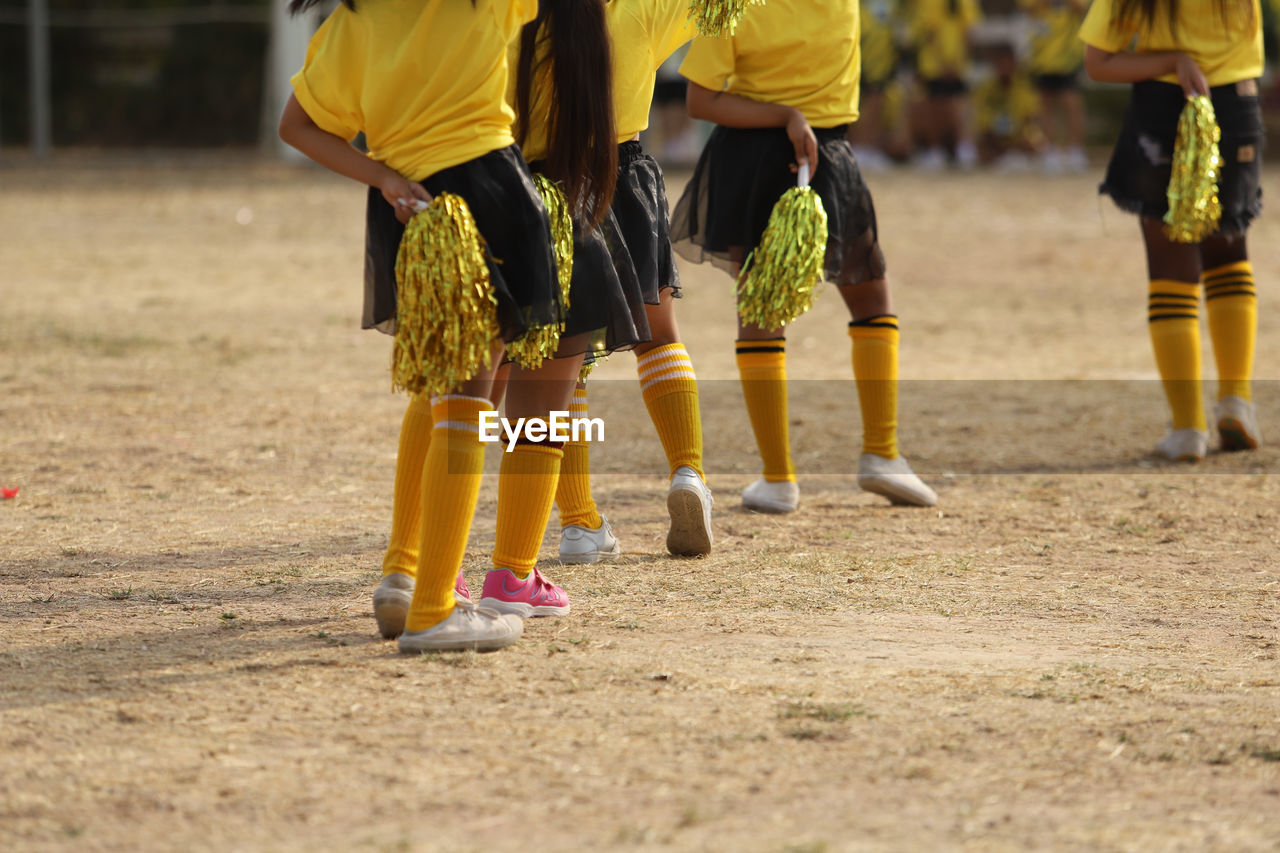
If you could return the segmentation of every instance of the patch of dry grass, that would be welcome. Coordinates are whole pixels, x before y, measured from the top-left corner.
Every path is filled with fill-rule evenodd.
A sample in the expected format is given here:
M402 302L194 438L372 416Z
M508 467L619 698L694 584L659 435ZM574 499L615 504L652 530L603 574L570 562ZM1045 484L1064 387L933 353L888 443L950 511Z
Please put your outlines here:
M400 401L387 393L387 340L358 330L362 191L317 171L213 159L147 167L97 163L7 173L0 203L0 485L22 487L0 512L0 848L409 850L651 848L782 851L942 849L1272 849L1280 830L1280 719L1276 450L1212 458L1195 470L1155 464L1145 454L1165 420L1143 330L1141 258L1132 221L1096 211L1091 179L885 176L873 185L904 331L903 448L943 497L937 510L892 509L853 487L857 414L840 311L814 311L791 334L792 412L805 511L786 519L742 512L735 497L756 471L732 362L733 314L721 274L684 267L683 330L703 383L708 456L716 492L716 553L703 561L666 558L661 452L637 398L630 356L615 356L593 384L593 409L611 429L595 457L597 496L628 552L615 565L547 568L573 595L572 617L531 623L520 645L499 654L400 656L374 635L368 598L385 541ZM495 488L487 479L466 561L474 583L492 544ZM1280 270L1274 223L1264 218L1252 242L1260 281ZM1278 318L1264 310L1258 375L1275 380ZM1280 420L1273 381L1258 389L1266 424Z

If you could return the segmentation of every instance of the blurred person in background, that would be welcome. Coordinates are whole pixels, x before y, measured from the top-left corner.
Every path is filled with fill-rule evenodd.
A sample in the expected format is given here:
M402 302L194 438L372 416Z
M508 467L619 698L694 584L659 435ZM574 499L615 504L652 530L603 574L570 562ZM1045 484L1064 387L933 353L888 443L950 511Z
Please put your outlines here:
M1041 103L1034 86L1018 65L1013 45L999 44L991 50L992 76L974 90L973 99L980 163L1009 171L1024 171L1030 168L1033 156L1041 155L1047 145L1039 124Z
M978 157L968 129L967 104L971 32L982 16L977 0L914 0L910 29L917 51L917 72L926 97L927 110L919 114L923 124L920 129L926 149L914 161L920 167L931 171L946 166L948 149L953 154L955 163L962 168L972 168Z
M1079 77L1083 66L1084 48L1077 35L1087 7L1085 0L1019 0L1032 20L1034 29L1029 66L1036 87L1040 95L1040 125L1048 144L1043 150L1042 163L1045 172L1082 172L1088 165L1084 149L1085 115ZM1063 134L1056 135L1054 125L1059 119L1063 125Z
M850 139L860 166L864 171L881 171L891 164L885 152L888 127L886 123L886 95L893 84L899 58L895 38L895 28L897 8L896 0L863 0L860 4L862 69L861 74L861 99L859 120L851 126Z

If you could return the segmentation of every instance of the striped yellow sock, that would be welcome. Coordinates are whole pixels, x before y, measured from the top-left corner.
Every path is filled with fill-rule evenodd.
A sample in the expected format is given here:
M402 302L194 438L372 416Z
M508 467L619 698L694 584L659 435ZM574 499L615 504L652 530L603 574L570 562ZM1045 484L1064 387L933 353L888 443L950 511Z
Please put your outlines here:
M510 452L504 454L500 470L496 533L493 560L493 567L508 569L519 578L526 578L536 565L556 489L563 453L562 449L556 445L520 443Z
M1251 263L1246 260L1207 270L1203 276L1208 324L1218 371L1218 399L1228 396L1237 396L1251 401L1251 387L1257 332L1257 294L1254 283Z
M479 420L481 412L494 408L488 399L445 394L432 404L432 439L423 464L419 560L416 584L405 631L425 630L446 618L455 606L454 585L465 551L483 474L484 444L479 441Z
M893 315L879 315L850 323L848 333L852 340L852 359L863 424L863 452L891 459L897 458L898 361L899 333L897 317Z
M785 338L766 340L739 340L736 345L737 361L745 402L762 460L764 479L769 482L796 481L795 472L789 449L787 390L785 362Z
M1201 356L1198 312L1199 284L1164 279L1150 280L1148 308L1149 331L1157 365L1171 411L1173 428L1206 430L1206 425L1201 386Z
M603 522L592 496L590 481L589 460L589 442L584 440L570 441L564 443L563 458L555 494L555 501L558 508L561 527L579 525L597 530ZM570 418L575 419L588 417L588 397L585 385L579 384L575 390L570 409Z
M671 476L681 466L691 467L705 480L702 464L702 429L700 415L698 386L690 357L683 343L675 343L654 348L637 359L637 367L645 403L668 460Z
M432 421L430 400L421 395L415 395L410 398L402 423L396 462L391 534L382 567L383 575L398 573L416 577L420 542L422 472L430 441Z

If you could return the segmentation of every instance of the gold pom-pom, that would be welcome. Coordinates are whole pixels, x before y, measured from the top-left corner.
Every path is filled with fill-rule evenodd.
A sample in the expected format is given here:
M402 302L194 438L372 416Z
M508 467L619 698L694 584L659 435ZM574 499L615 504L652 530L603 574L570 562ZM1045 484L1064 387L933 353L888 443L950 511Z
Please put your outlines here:
M534 183L542 198L550 220L553 248L560 291L562 316L568 310L573 262L573 223L566 197L556 184L542 174L534 174ZM527 369L536 369L545 358L554 356L565 324L561 322L547 325L535 325L507 346L507 358Z
M466 202L458 196L442 192L409 221L401 241L396 261L397 293L397 320L392 360L392 390L405 390L412 394L449 394L476 375L481 366L489 367L492 344L499 336L496 305L482 238Z
M695 21L699 35L710 37L722 37L732 35L736 27L750 5L765 5L766 0L689 0L689 17Z
M1175 242L1197 243L1218 230L1222 207L1218 195L1218 179L1222 163L1219 148L1221 133L1210 98L1206 96L1196 96L1189 99L1180 116L1172 161L1171 178L1167 189L1168 211L1164 218L1166 236Z
M738 309L743 322L765 330L782 328L810 309L823 278L828 222L820 197L807 183L807 167L802 166L800 186L789 189L774 206L759 245L746 257L738 279Z

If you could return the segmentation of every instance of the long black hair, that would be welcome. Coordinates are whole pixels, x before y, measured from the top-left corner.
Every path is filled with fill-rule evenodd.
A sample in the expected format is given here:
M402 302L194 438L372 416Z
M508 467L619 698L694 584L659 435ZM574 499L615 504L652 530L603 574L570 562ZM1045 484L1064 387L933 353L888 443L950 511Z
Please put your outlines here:
M516 74L516 141L523 144L529 128L535 75L549 62L552 91L544 174L561 185L572 210L592 227L602 221L612 201L617 179L617 138L613 101L611 45L606 22L604 0L540 0L537 17L523 28L520 38L520 51ZM545 55L539 56L541 43L546 42Z
M1127 29L1137 24L1146 31L1152 27L1157 16L1162 13L1167 16L1171 34L1176 36L1177 26L1177 16L1179 0L1118 0L1112 10L1111 26L1116 29ZM1248 16L1246 20L1252 22L1253 12L1253 4L1248 0L1216 0L1218 16L1225 28L1228 24L1231 12L1237 9L1245 10Z

